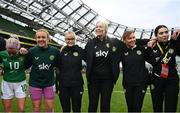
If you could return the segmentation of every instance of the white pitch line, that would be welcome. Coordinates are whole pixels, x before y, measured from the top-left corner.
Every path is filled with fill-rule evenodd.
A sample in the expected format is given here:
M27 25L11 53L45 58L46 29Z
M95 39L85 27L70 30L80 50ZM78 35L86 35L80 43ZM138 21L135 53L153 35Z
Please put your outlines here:
M119 93L124 94L124 91L112 91L115 93ZM147 95L151 95L151 93L147 92L146 93ZM83 89L86 91L87 91L87 89ZM180 98L180 95L178 95L179 96Z

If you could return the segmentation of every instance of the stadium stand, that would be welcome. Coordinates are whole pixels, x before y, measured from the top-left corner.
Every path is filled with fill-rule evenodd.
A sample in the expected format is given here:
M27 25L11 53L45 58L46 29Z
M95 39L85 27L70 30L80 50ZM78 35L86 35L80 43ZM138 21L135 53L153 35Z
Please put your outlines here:
M34 39L35 32L34 32L32 28L26 27L24 27L15 23L2 18L1 16L0 19L0 36L6 38L6 39L10 37L10 35L13 35L11 34L18 36L22 46L26 48L28 48L34 46L36 43ZM59 46L56 42L52 41L52 43L49 43L54 46L59 47Z

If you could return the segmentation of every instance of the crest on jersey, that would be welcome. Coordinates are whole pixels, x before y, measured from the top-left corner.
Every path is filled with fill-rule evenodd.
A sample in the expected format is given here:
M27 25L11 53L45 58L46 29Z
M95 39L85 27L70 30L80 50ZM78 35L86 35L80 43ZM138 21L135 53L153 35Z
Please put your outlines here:
M168 53L173 54L174 53L174 49L170 48L168 51Z
M143 53L139 50L137 50L137 54L140 55Z
M114 52L118 49L114 46L112 48L113 53Z
M54 60L55 56L54 58L54 55L50 55L49 59L52 60Z
M77 52L73 52L74 57L75 56L79 56L79 53Z

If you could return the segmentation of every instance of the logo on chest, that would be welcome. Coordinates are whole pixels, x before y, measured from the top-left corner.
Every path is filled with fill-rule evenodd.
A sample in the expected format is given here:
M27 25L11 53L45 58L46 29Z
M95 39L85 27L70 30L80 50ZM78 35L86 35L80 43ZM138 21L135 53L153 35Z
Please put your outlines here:
M38 60L39 58L40 57L35 57L35 60Z
M39 65L38 64L39 70L49 70L51 65L50 63L49 65L47 64L43 63Z
M110 51L104 51L100 50L96 52L96 57L102 57L100 56L106 57L107 57L107 56L109 52Z

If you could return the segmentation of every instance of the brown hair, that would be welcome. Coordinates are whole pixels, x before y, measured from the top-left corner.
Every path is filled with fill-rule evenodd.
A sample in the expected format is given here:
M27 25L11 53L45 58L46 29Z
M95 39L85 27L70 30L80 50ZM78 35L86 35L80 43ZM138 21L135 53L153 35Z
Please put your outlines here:
M158 25L155 29L154 34L156 37L159 31L159 29L164 28L168 29L167 26L163 25Z
M129 31L125 31L122 36L122 39L123 41L133 33L135 32L131 30Z

